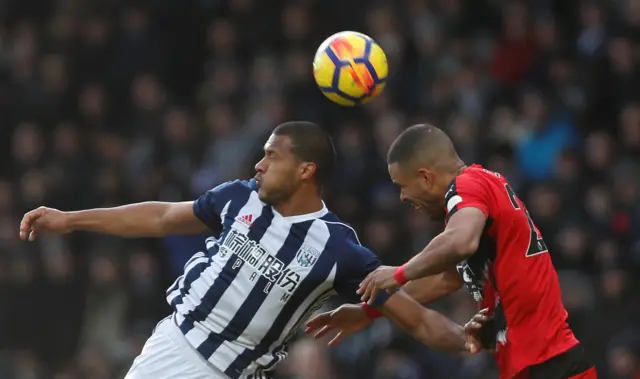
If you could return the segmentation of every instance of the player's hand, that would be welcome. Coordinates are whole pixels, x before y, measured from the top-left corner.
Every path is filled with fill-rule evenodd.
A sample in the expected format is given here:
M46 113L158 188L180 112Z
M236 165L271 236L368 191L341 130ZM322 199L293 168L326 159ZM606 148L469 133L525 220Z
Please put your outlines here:
M40 207L29 212L24 215L20 225L20 229L19 233L22 240L34 241L40 233L44 232L63 233L69 233L71 230L68 213L63 212L56 209L44 207Z
M472 354L476 354L481 351L484 346L482 346L480 335L480 331L483 326L489 319L487 315L488 309L486 308L481 310L468 321L464 326L466 337L466 347L468 351Z
M373 304L380 290L387 290L387 292L391 293L400 286L395 279L394 274L397 267L389 266L381 266L369 274L360 285L357 293L361 295L361 301L367 301L369 305Z
M333 330L337 330L338 334L329 342L329 345L336 345L347 336L368 327L372 321L366 314L361 306L348 304L340 307L332 311L320 314L307 322L305 332L308 333L314 333L314 338L320 338Z

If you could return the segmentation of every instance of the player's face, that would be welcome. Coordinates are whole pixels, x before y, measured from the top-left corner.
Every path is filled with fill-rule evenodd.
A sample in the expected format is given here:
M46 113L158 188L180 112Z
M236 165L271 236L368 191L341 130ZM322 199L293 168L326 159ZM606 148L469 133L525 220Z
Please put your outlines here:
M295 191L299 184L299 179L297 173L300 164L291 151L291 142L289 137L271 135L264 147L265 156L254 166L257 172L255 176L259 188L258 192L260 200L270 204L276 204L289 198Z
M411 205L416 210L426 213L433 219L442 219L445 215L444 193L442 192L434 174L425 169L413 169L409 167L404 167L396 163L388 166L389 171L392 181L400 187L400 200Z

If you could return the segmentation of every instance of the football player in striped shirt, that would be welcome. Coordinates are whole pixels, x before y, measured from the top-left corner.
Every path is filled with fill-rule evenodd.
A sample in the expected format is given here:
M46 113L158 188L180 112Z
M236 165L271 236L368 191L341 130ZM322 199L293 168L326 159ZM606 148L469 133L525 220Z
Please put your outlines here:
M327 179L336 158L331 138L317 125L307 122L290 122L278 126L264 146L264 156L256 165L256 178L224 183L207 192L197 200L174 203L147 202L111 208L68 212L42 207L25 214L20 227L20 237L32 241L42 232L68 233L77 229L126 237L156 237L181 233L197 233L223 226L219 238L208 237L204 251L195 253L185 266L184 272L167 291L167 300L173 310L173 314L159 323L127 374L126 379L271 378L274 368L287 356L287 343L294 334L329 297L339 293L348 302L360 302L356 292L361 281L380 265L378 258L368 249L360 245L355 231L327 209L321 198L321 183ZM478 344L465 329L436 312L424 308L402 291L392 295L382 294L372 306L362 305L369 314L383 313L425 343L440 349L476 352Z

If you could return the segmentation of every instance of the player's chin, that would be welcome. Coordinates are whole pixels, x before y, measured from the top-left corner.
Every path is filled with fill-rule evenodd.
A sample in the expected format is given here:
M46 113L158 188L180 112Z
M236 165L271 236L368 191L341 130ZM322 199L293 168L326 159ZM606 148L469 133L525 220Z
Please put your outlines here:
M412 209L416 211L421 212L421 213L425 211L423 206L415 202L411 201L409 201L408 204Z
M258 197L260 201L267 203L269 203L269 196L267 192L268 191L265 191L263 187L259 187L257 193L258 191Z

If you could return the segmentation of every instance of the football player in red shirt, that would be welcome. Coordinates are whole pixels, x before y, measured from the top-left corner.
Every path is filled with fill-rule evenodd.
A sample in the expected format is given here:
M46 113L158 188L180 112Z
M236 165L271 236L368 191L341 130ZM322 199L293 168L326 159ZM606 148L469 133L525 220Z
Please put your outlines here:
M380 290L390 291L399 287L422 303L432 301L457 289L462 280L480 308L486 308L493 321L484 326L493 328L494 346L484 346L494 353L502 379L591 379L597 377L595 369L585 357L582 347L567 324L567 313L562 302L559 282L545 243L526 208L502 176L476 165L468 166L460 159L447 135L437 128L427 125L417 125L407 129L396 139L388 154L389 171L392 179L401 189L401 200L433 217L445 219L445 230L431 241L422 252L400 267L382 266L368 276L360 286L361 300L371 302ZM309 329L322 335L332 329L341 329L341 337L367 325L361 319L374 313L369 309L343 305L335 311L318 316L309 323Z

